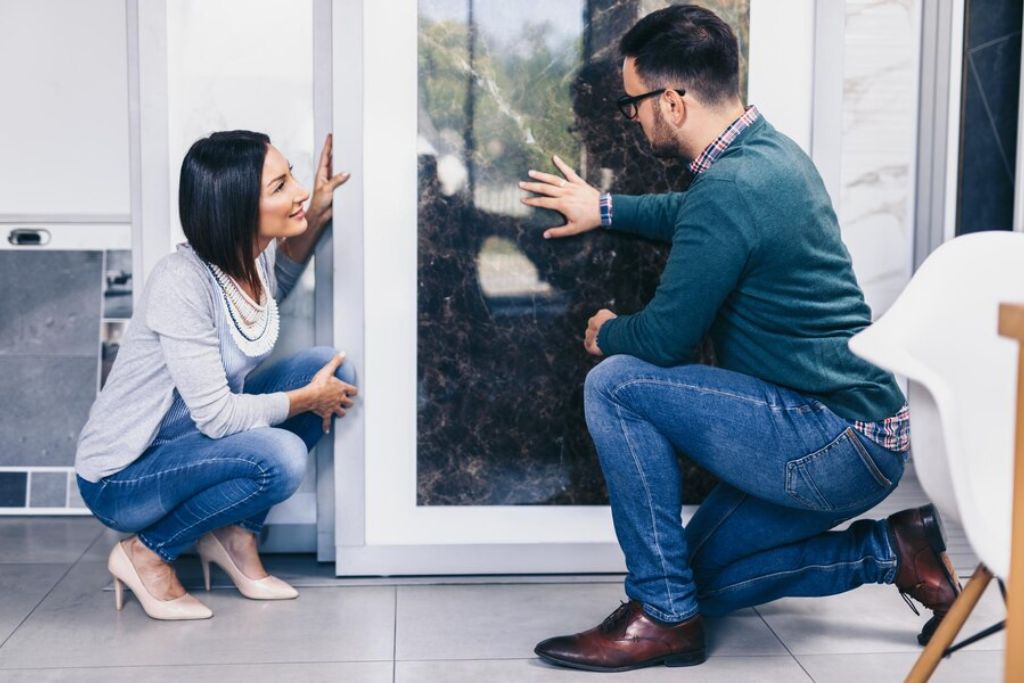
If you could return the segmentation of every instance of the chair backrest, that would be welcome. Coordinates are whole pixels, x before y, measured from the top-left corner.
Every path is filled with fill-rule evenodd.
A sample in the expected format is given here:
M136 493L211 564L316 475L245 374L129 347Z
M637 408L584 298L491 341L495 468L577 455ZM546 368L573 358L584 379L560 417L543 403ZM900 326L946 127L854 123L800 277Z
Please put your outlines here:
M998 336L998 307L1001 302L1024 302L1024 233L984 232L956 238L939 247L922 265L897 301L877 322L850 340L851 351L879 366L908 378L913 458L923 488L944 516L959 519L976 554L998 576L1007 577L1009 564L1018 343Z

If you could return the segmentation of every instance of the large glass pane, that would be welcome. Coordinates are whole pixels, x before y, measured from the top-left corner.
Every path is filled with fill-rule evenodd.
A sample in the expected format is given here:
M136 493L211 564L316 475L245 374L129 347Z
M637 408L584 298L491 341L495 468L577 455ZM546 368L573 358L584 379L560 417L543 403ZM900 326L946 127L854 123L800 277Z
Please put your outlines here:
M670 3L635 0L576 0L512 2L497 0L421 0L419 6L419 68L418 503L426 505L601 504L607 502L600 471L583 419L582 381L596 361L584 352L581 342L587 319L601 307L628 314L642 308L652 295L665 260L666 248L621 235L595 232L582 238L545 241L541 229L561 223L557 215L524 207L517 184L529 168L551 170L551 154L567 159L590 182L606 190L634 194L684 189L689 179L684 165L653 159L639 127L622 119L613 103L623 90L616 51L618 38L642 15ZM749 16L749 0L724 0L698 3L716 10L734 26L746 56ZM701 499L712 482L687 466L687 503Z

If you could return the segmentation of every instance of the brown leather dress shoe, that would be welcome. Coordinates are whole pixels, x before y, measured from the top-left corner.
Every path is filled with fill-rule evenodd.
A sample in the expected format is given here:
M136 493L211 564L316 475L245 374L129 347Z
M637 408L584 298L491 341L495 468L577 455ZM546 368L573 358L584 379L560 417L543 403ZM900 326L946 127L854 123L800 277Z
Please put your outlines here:
M585 670L616 672L662 664L672 667L698 665L706 660L705 635L700 614L678 625L668 626L657 623L644 613L639 602L632 601L622 604L597 627L578 634L547 639L536 646L535 653L544 660L554 664Z
M918 636L918 642L925 646L961 591L954 567L945 552L946 548L938 514L932 504L920 508L905 510L888 517L892 545L898 557L898 573L894 583L913 611L919 613L908 598L913 598L934 613Z

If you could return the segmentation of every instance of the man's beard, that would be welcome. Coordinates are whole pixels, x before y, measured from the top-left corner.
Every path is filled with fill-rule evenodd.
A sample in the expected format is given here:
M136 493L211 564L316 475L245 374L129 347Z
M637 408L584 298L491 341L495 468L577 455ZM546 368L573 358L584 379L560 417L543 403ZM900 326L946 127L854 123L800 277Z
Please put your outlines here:
M678 159L683 158L679 145L673 134L671 129L664 119L659 108L654 107L654 124L650 143L653 155L658 158L669 159ZM691 160L684 159L687 163Z

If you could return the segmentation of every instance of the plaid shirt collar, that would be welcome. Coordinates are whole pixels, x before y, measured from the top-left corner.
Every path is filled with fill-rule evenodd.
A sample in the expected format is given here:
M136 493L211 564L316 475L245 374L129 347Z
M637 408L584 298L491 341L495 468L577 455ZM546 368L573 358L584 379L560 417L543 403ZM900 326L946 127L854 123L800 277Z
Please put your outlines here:
M745 110L744 114L734 121L710 144L702 152L689 166L692 173L698 175L707 171L717 159L743 131L760 118L760 114L756 107L752 105Z

